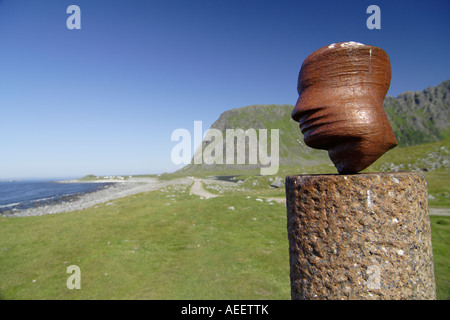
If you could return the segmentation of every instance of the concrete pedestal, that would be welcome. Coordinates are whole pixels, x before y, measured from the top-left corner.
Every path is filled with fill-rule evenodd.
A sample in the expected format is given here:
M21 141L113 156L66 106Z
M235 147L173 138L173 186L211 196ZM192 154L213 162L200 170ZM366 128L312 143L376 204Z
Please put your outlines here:
M347 175L316 175L290 176L286 177L287 223L289 243L291 294L291 299L436 299L434 269L428 208L426 182L423 175L419 173L399 172L397 173L378 173Z

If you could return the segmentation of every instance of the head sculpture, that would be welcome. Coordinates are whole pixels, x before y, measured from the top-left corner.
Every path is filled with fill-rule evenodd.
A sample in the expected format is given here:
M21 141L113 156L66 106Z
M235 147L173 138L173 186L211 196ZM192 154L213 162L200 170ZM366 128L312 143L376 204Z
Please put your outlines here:
M298 89L299 97L291 117L299 123L306 145L313 148L327 150L330 158L340 174L345 174L357 173L370 165L386 152L396 146L397 142L383 107L383 102L390 85L391 73L389 57L382 49L376 47L354 42L343 42L332 44L317 50L305 59L302 65L298 80Z

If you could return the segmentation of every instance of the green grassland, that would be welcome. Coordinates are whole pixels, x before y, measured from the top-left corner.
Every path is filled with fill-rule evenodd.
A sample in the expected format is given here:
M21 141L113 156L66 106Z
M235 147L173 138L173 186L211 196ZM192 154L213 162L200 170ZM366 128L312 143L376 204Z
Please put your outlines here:
M217 171L216 174L236 174L242 181L237 188L220 191L221 197L205 199L189 194L189 188L173 186L116 200L81 211L26 218L0 218L0 299L290 299L288 248L285 206L269 199L285 197L284 188L270 188L270 184L276 177L258 176L258 170L229 172ZM438 299L450 299L450 216L431 216L432 239ZM392 150L365 171L371 172L386 168L386 164L412 164L441 148L449 146L449 140L429 144ZM441 168L425 172L429 193L435 197L429 201L430 206L449 207L449 169ZM314 173L337 173L331 162L311 167L280 167L278 177L283 178L287 175ZM81 268L81 290L69 290L65 284L70 275L66 271L71 264ZM164 181L188 175L182 172L158 177ZM208 181L204 186L211 193L220 193L212 181ZM205 179L212 175L208 173L188 173Z
M435 272L436 290L437 298L443 300L450 300L450 216L430 216L431 223L433 252Z
M0 218L0 298L5 299L290 299L288 248L286 229L286 210L284 205L271 201L269 191L263 198L260 191L265 190L263 186L245 192L225 192L222 197L203 200L181 188L173 187L116 200L84 211L25 218ZM438 299L450 299L450 217L432 216L431 220ZM81 270L81 290L69 290L66 286L68 275L65 269L70 265L78 265ZM275 197L281 194L279 189L272 189ZM263 185L266 177L255 178Z
M290 299L288 251L284 205L255 201L253 194L249 200L240 193L202 201L198 196L191 196L185 191L170 187L163 190L132 196L80 212L76 212L24 218L0 218L0 298L5 299ZM66 286L68 275L65 268L74 264L81 268L81 290L69 290ZM228 209L231 202L235 209Z

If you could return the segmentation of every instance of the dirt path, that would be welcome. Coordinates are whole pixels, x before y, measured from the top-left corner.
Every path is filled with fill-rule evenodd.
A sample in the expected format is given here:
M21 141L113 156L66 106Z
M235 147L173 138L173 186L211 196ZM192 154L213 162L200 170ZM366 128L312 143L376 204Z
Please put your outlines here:
M203 188L203 184L201 180L197 179L194 179L194 182L192 186L191 185L190 194L193 195L197 195L203 198L207 199L217 197L219 196L211 193L210 193Z
M429 215L449 216L450 216L450 208L429 208Z

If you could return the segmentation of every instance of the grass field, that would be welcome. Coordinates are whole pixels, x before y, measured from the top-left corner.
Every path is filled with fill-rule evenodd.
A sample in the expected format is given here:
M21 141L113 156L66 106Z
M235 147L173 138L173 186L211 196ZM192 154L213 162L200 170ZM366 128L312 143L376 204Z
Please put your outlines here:
M268 189L261 186L247 192L224 192L222 197L203 200L178 187L171 186L165 189L132 196L82 211L27 218L0 218L0 299L226 299L290 299L288 248L285 206L262 197L280 196L280 189ZM438 299L450 299L450 217L431 217ZM66 268L71 265L78 265L81 271L81 290L69 290L65 284L69 276Z
M435 269L436 288L437 298L443 300L450 300L450 216L431 216L432 241Z
M0 297L4 299L289 299L288 253L284 205L264 203L238 195L204 200L173 189L138 195L114 201L112 205L104 205L84 211L38 217L0 219ZM68 290L65 283L69 275L65 269L70 265L78 265L81 270L81 290ZM236 210L228 209L232 202Z
M113 201L83 211L24 218L0 218L0 299L224 299L290 299L288 248L285 205L266 200L271 197L284 197L284 188L273 189L269 188L271 178L258 176L256 172L225 172L229 174L239 174L247 180L239 185L242 190L223 190L220 197L205 200L189 194L189 190L174 186ZM432 239L438 299L450 300L450 216L431 216ZM440 142L392 150L365 171L378 171L385 163L402 164L414 163L450 145L450 139ZM450 207L450 170L442 169L425 172L430 197L429 206ZM310 173L336 173L335 168L328 163L312 167L280 167L278 175L281 179L288 175ZM66 268L71 265L78 265L81 271L81 290L69 290L65 284L69 276ZM205 189L213 193L219 193L215 185L205 184ZM183 175L172 174L158 177L162 180L169 180ZM210 173L194 174L206 178Z

